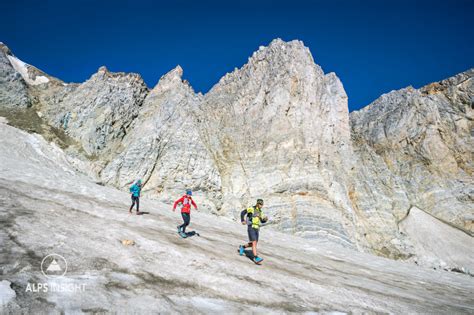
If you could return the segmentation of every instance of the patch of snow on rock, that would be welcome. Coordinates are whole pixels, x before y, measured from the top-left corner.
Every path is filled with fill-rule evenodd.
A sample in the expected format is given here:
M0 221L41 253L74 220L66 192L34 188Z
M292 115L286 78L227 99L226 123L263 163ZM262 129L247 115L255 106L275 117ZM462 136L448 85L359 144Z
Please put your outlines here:
M0 306L8 304L10 301L16 297L16 295L15 291L11 289L10 284L12 284L8 281L4 280L0 282Z
M31 85L38 85L46 83L50 82L48 78L44 76L36 76L35 79L30 78L28 71L27 64L19 59L13 56L7 55L9 56L7 56L10 62L16 71L18 71L26 82Z

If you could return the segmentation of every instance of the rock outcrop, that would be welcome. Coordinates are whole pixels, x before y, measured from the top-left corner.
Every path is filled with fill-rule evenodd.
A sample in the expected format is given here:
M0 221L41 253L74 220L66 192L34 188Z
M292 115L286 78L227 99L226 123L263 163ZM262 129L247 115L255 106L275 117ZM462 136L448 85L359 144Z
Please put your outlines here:
M365 170L357 179L359 187L366 185L358 194L355 204L364 211L376 210L379 215L383 209L387 209L386 216L392 215L397 222L404 218L411 207L416 207L432 215L439 220L455 227L473 236L474 206L472 196L474 187L472 158L474 154L473 121L474 69L453 77L418 89L411 87L385 94L364 109L351 113L351 127L357 154L360 158L357 163ZM375 196L371 199L369 191L375 192Z
M349 204L344 179L352 155L347 101L347 97L341 83L334 73L324 74L321 68L315 64L309 50L299 41L286 42L275 40L267 47L262 47L254 53L245 66L225 76L205 95L198 114L201 120L201 136L212 155L221 175L223 199L222 211L236 212L252 203L258 197L262 197L267 201L269 213L282 230L313 238L328 238L354 247L354 223Z
M202 96L195 94L192 88L182 80L182 70L179 66L160 79L155 88L151 90L144 101L138 116L134 121L130 131L122 140L123 151L110 162L101 173L102 179L106 182L126 189L134 178L143 178L145 194L152 195L169 202L181 194L185 188L190 188L198 192L198 200L206 205L202 208L215 212L220 199L220 176L208 152L204 146L198 131L199 126L194 114L195 109L201 101Z
M105 162L120 149L121 142L134 118L136 118L148 90L142 78L137 74L113 73L108 71L105 67L101 67L91 78L82 84L63 87L60 91L52 89L38 93L40 101L38 108L53 126L64 128L65 132L78 141L87 155L96 157Z
M0 105L1 109L24 108L31 106L31 101L28 92L28 87L21 73L17 71L11 61L14 60L18 60L4 44L0 42Z
M354 137L366 143L383 159L389 170L403 181L404 189L412 204L424 209L428 209L433 215L452 223L463 229L474 231L469 225L466 210L474 214L473 205L465 202L471 201L472 187L474 140L472 135L474 115L473 105L474 85L474 69L454 77L419 89L408 88L386 94L361 111L351 113L351 120Z

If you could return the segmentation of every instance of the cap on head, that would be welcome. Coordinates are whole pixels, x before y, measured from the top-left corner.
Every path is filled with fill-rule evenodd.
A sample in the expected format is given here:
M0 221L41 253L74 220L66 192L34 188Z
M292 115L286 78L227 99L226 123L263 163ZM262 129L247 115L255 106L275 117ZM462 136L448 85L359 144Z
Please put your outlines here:
M263 206L264 202L263 203L263 199L257 199L257 205Z
M192 191L190 190L186 190L186 195L190 195L191 196L192 195Z
M138 179L136 182L137 185L141 185L142 182L141 179Z

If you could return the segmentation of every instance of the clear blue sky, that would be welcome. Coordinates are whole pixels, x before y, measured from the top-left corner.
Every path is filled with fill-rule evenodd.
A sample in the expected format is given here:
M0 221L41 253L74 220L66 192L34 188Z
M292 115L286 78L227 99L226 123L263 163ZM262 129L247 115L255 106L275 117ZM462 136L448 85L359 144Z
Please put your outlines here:
M428 1L344 1L340 0L308 1L293 0L281 1L153 1L87 0L79 1L33 1L11 0L1 4L0 39L21 59L67 82L83 82L103 64L111 71L139 72L151 88L162 75L179 64L184 68L184 78L190 82L196 91L206 92L226 73L246 63L248 57L261 45L266 45L273 39L279 37L285 40L300 39L310 48L316 62L327 72L334 71L341 79L348 95L350 111L368 104L383 93L410 85L417 87L451 76L474 66L474 0Z

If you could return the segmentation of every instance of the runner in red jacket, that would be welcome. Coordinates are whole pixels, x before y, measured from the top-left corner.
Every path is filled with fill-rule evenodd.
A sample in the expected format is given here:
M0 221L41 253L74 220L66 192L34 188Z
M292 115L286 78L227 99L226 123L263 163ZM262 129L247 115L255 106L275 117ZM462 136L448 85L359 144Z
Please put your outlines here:
M197 206L195 202L193 200L191 196L192 196L192 192L191 190L187 190L185 195L180 198L181 199L176 200L173 207L173 211L175 211L178 204L180 203L182 204L181 213L184 223L181 225L177 227L179 233L185 233L185 228L189 225L190 221L190 216L191 204L197 211Z

